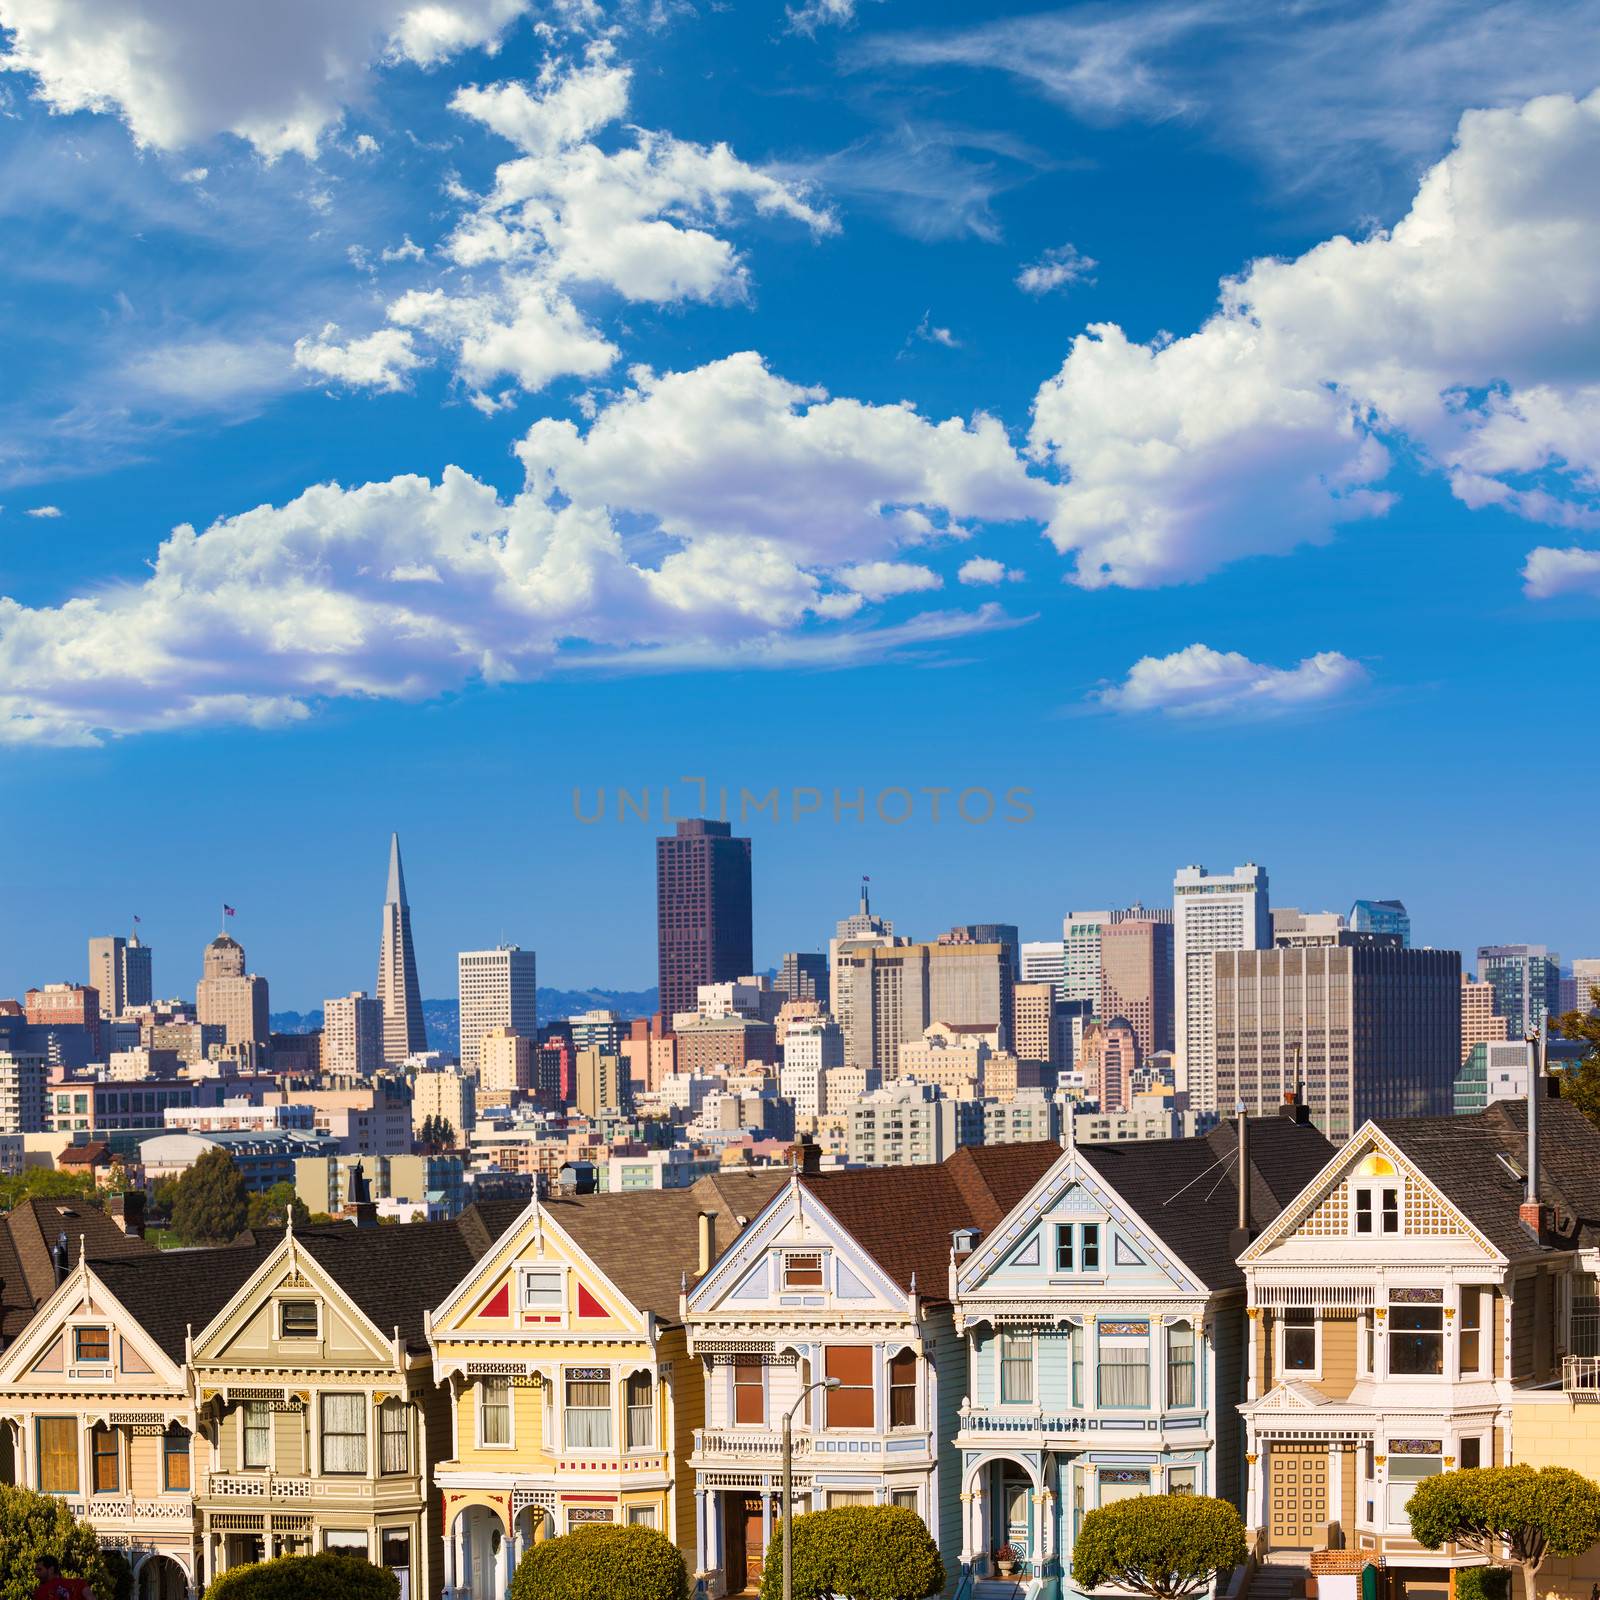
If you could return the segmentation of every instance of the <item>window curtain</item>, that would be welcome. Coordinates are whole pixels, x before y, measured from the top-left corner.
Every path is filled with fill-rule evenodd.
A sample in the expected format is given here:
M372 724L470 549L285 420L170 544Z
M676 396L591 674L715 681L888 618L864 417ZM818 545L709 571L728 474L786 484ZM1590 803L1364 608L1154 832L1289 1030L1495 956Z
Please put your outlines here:
M1187 1324L1175 1324L1168 1330L1168 1405L1175 1407L1192 1406L1196 1400L1196 1350L1194 1328Z
M405 1474L409 1468L406 1406L398 1400L386 1400L380 1409L381 1471L386 1474Z
M1128 1345L1102 1344L1099 1356L1099 1404L1104 1407L1147 1407L1149 1403L1149 1353L1147 1341Z
M77 1421L73 1418L39 1418L37 1428L39 1490L44 1493L74 1494L78 1492L77 1441Z
M487 1446L502 1446L511 1444L510 1387L505 1379L487 1379L483 1381L481 1395L481 1442Z
M367 1441L365 1396L358 1394L330 1394L322 1396L322 1438L321 1467L325 1474L364 1474L367 1470Z
M565 1432L567 1447L577 1449L609 1449L612 1443L611 1416L611 1393L609 1377L585 1378L567 1377L566 1384Z
M651 1448L654 1443L654 1420L653 1387L649 1373L634 1373L627 1378L626 1395L628 1434L629 1449Z

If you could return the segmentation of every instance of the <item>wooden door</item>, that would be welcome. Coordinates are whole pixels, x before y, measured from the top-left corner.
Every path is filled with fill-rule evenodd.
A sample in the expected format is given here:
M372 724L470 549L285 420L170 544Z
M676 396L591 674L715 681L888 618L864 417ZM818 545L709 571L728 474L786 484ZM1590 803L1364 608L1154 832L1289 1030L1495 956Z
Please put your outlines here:
M1328 1452L1326 1444L1273 1444L1268 1445L1269 1541L1273 1548L1312 1548L1328 1515Z
M745 1557L746 1588L750 1591L760 1590L764 1559L764 1523L762 1499L758 1496L746 1496L742 1504L743 1541Z

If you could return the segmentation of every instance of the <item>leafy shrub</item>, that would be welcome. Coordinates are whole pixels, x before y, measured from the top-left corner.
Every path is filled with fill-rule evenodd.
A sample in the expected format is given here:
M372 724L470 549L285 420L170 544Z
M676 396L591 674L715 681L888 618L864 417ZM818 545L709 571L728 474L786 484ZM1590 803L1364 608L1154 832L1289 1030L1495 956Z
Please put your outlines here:
M1108 1584L1162 1600L1173 1600L1209 1586L1214 1576L1245 1561L1246 1543L1241 1517L1231 1503L1211 1497L1185 1494L1140 1496L1091 1510L1084 1518L1073 1550L1072 1577L1085 1592Z
M519 1561L512 1580L511 1600L688 1600L688 1577L680 1552L660 1531L638 1525L594 1524L532 1546Z
M882 1505L840 1507L804 1514L794 1519L792 1563L794 1600L818 1600L835 1595L851 1600L922 1600L943 1590L946 1576L937 1546L920 1517L908 1508ZM780 1600L782 1588L782 1523L775 1528L763 1570L761 1600Z
M323 1553L307 1556L290 1556L229 1568L207 1587L206 1600L398 1600L399 1586L395 1573L352 1554Z
M1511 1572L1502 1567L1465 1567L1455 1571L1455 1600L1509 1600Z
M116 1593L116 1578L92 1528L75 1520L62 1499L0 1483L0 1600L29 1600L37 1584L35 1561L42 1556L52 1556L60 1563L64 1576L87 1579L97 1596L110 1600Z

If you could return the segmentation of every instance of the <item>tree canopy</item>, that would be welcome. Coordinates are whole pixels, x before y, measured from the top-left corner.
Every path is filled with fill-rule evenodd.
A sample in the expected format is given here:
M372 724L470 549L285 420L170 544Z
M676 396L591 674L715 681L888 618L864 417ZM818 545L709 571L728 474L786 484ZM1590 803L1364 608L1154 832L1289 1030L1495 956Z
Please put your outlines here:
M836 1595L851 1600L919 1600L942 1591L946 1575L936 1544L919 1515L907 1508L884 1505L837 1507L800 1515L793 1522L792 1574L794 1600L819 1600ZM782 1522L775 1527L763 1570L760 1600L780 1600L782 1580Z
M562 1536L536 1543L521 1557L512 1579L511 1600L687 1600L688 1580L683 1558L671 1541L657 1530L637 1525L616 1523L587 1525Z
M228 1152L214 1147L206 1152L182 1175L173 1194L171 1218L172 1228L187 1244L204 1245L230 1242L246 1227L248 1218L248 1197L242 1176Z
M1552 1031L1567 1039L1586 1043L1587 1048L1581 1061L1561 1074L1562 1095L1573 1101L1595 1126L1600 1126L1600 986L1592 986L1587 998L1595 1010L1572 1010L1552 1020Z
M1520 1573L1524 1600L1535 1600L1537 1574L1547 1556L1581 1555L1600 1540L1600 1487L1577 1471L1555 1466L1540 1468L1521 1465L1456 1470L1422 1480L1407 1506L1413 1537L1431 1550L1449 1542L1499 1563L1503 1559Z
M309 1222L311 1214L309 1208L297 1196L293 1185L287 1181L281 1181L264 1191L249 1195L247 1203L247 1226L257 1228L284 1225L291 1211L297 1224Z
M1225 1500L1189 1494L1139 1496L1095 1509L1085 1515L1073 1549L1072 1576L1077 1586L1086 1591L1109 1584L1160 1600L1177 1600L1209 1586L1216 1575L1241 1563L1246 1558L1246 1538L1238 1511Z
M206 1600L398 1600L399 1586L395 1573L352 1554L326 1552L308 1556L285 1557L229 1568L206 1587Z
M34 1567L39 1556L54 1556L66 1576L87 1579L100 1600L112 1600L117 1590L116 1578L90 1527L75 1520L63 1499L0 1483L0 1600L29 1600L38 1582Z
M97 1184L90 1174L59 1171L50 1167L30 1166L17 1173L0 1176L0 1211L8 1210L30 1198L94 1198Z

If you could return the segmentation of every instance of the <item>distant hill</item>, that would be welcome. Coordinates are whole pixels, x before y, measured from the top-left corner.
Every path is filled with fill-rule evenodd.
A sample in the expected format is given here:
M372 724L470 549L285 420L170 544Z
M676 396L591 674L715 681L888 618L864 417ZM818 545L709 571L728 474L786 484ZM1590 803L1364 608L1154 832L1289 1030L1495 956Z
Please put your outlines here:
M657 1008L658 992L655 986L643 991L612 991L601 989L572 991L541 987L537 991L538 1013L541 1023L595 1009L612 1009L625 1019L652 1015ZM456 999L423 1000L423 1014L430 1048L450 1054L459 1053L459 1007ZM323 1012L318 1009L302 1013L290 1011L270 1014L271 1030L289 1034L310 1032L323 1026Z

